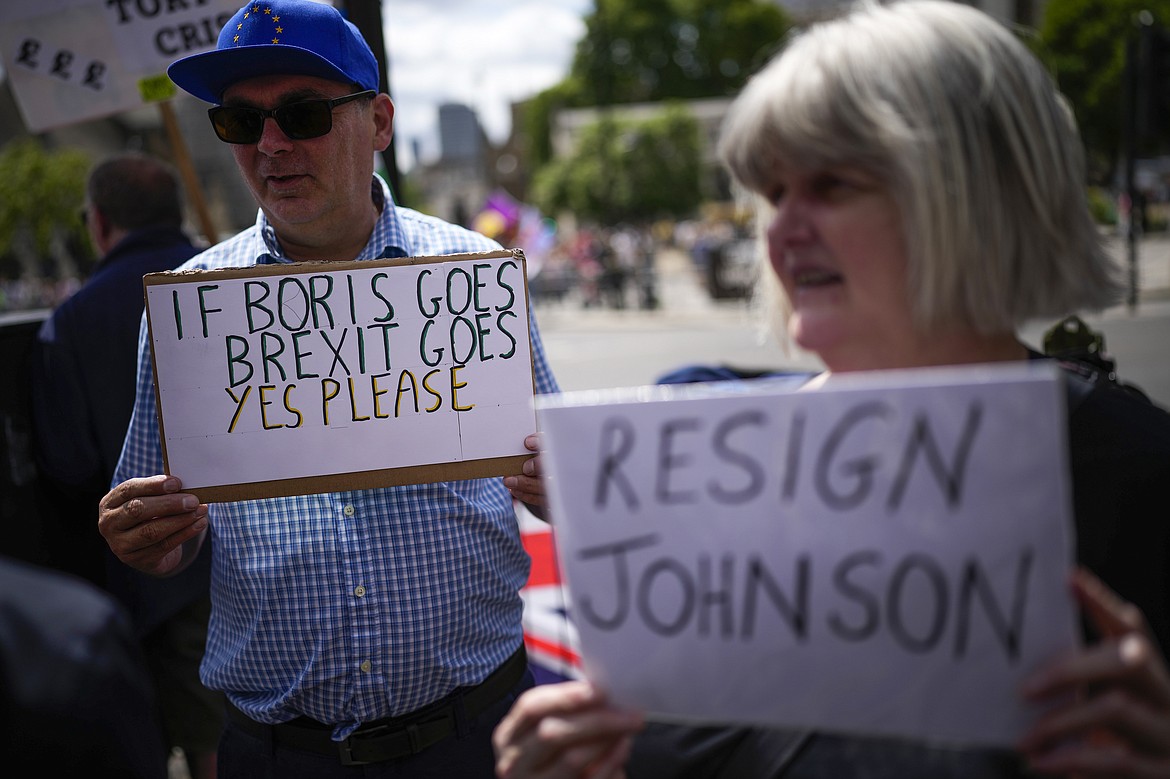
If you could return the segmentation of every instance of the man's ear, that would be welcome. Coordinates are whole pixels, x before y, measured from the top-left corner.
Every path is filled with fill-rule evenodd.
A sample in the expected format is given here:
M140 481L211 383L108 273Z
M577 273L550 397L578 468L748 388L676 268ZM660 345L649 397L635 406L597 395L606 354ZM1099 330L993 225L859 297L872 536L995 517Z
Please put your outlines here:
M375 125L374 146L375 151L384 151L390 144L393 132L393 120L395 108L389 96L384 93L379 93L373 99L373 117Z
M110 239L112 228L110 221L102 211L95 206L90 208L88 216L88 225L93 242L101 255L105 255L112 246Z

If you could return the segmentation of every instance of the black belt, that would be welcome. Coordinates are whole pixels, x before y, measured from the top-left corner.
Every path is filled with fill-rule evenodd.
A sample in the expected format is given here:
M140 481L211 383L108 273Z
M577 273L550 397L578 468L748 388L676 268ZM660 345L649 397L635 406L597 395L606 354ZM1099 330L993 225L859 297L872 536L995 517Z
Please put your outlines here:
M329 755L338 755L342 765L362 765L390 760L417 754L449 737L456 729L455 708L461 700L467 719L473 718L498 701L518 684L527 667L526 650L522 647L477 686L458 689L446 697L411 714L368 722L343 741L334 741L331 736L333 727L304 717L274 725L259 723L229 704L228 713L231 720L247 733L263 738L270 736L276 746Z

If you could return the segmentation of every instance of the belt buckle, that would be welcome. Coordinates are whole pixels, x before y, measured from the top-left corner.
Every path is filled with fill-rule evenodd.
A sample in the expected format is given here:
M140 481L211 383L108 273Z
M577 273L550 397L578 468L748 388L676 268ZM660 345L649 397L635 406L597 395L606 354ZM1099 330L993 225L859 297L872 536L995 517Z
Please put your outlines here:
M366 730L358 730L342 741L338 743L339 754L341 764L345 766L358 766L367 765L380 761L358 759L354 757L355 736L357 743L370 736L383 735L390 730L386 724ZM416 738L412 737L411 741L412 745Z

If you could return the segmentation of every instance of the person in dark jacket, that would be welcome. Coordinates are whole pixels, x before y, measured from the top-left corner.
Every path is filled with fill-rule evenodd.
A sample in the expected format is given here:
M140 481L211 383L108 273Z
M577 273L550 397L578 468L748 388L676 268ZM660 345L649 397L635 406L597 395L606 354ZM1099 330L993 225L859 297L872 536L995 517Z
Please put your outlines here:
M160 734L154 718L154 694L140 651L125 613L109 595L77 578L0 556L0 749L6 776L83 776L89 779L166 779L167 766Z
M91 278L47 318L39 334L32 370L36 448L40 474L50 489L59 538L54 566L84 577L115 595L129 614L160 692L160 712L169 743L185 752L194 778L214 775L214 754L222 719L223 703L199 683L198 668L204 650L209 610L210 549L191 569L172 579L161 580L138 573L117 562L91 521L99 501L110 485L134 403L134 379L140 323L144 306L143 275L175 268L199 251L184 232L180 184L172 168L160 159L138 152L109 156L93 168L86 183L85 223L101 258Z

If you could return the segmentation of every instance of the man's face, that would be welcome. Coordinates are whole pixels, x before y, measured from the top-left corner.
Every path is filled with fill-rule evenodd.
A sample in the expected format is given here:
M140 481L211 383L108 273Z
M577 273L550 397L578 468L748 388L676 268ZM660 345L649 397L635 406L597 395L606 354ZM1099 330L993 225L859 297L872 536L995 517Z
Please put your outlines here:
M286 252L292 259L334 259L350 253L350 246L357 242L356 254L365 243L377 214L371 201L370 190L375 153L389 146L393 108L385 94L372 99L351 101L333 108L333 129L325 135L305 140L290 140L272 118L265 119L261 139L253 144L232 144L232 152L245 181L277 233ZM238 82L224 91L223 105L270 109L299 100L337 97L357 91L346 84L308 76L262 76Z

